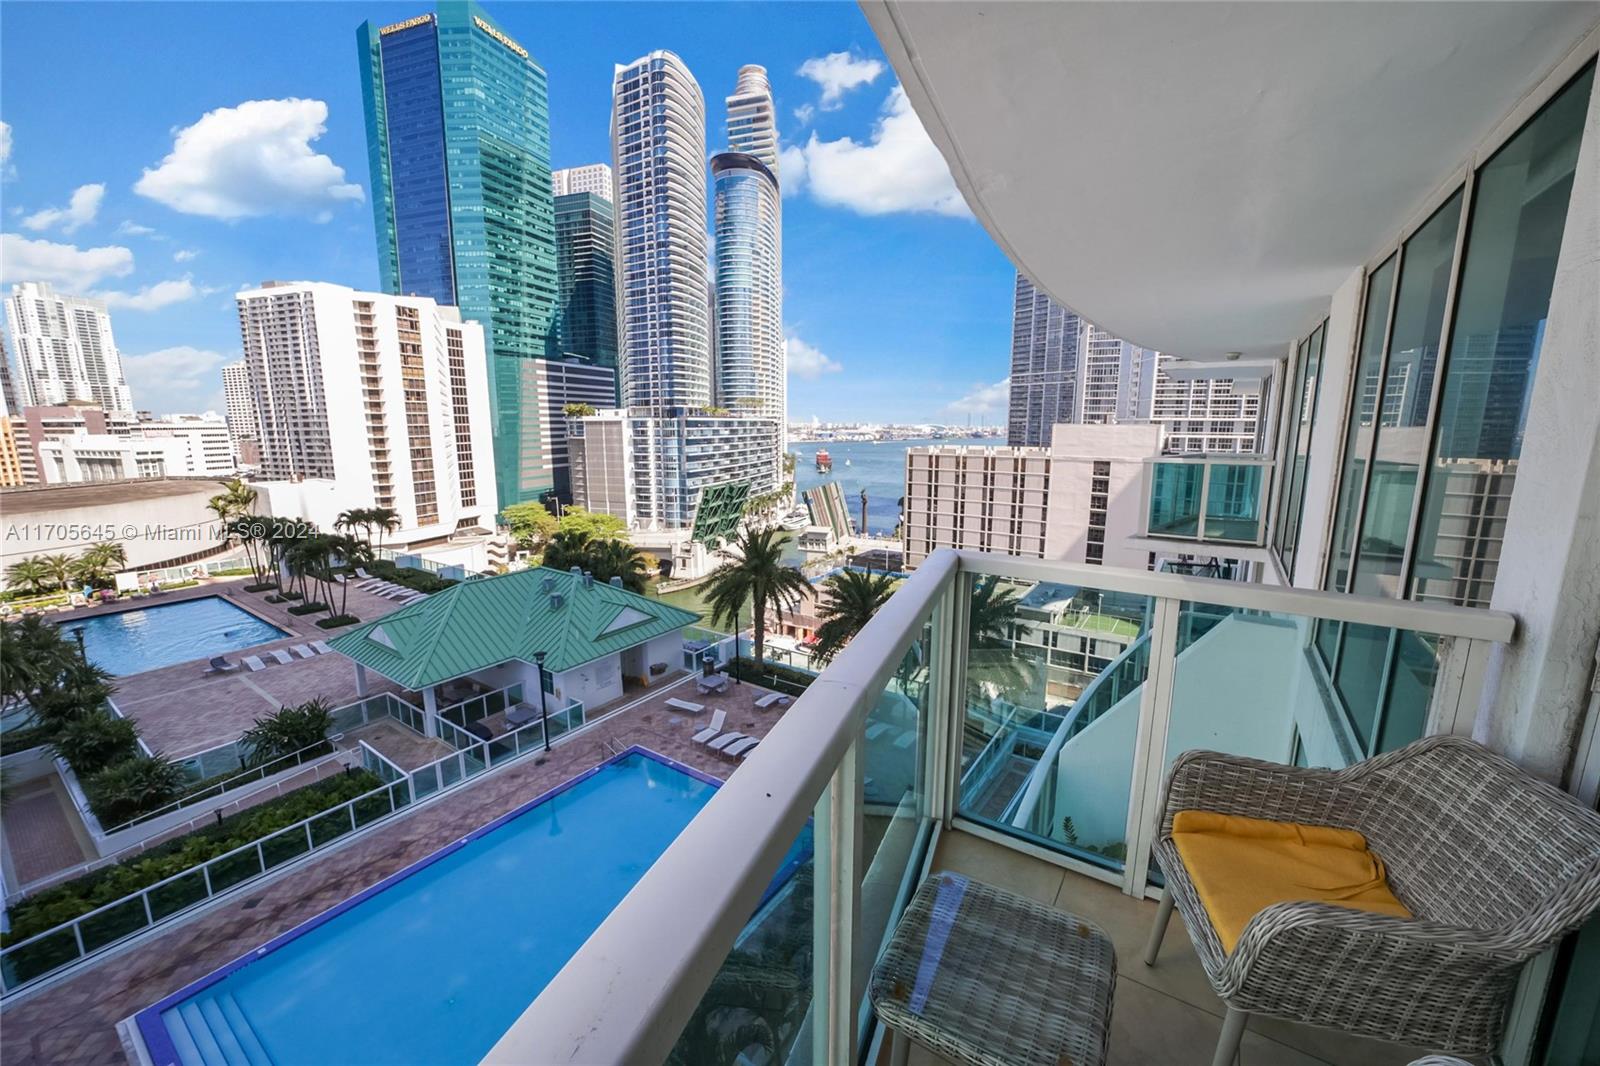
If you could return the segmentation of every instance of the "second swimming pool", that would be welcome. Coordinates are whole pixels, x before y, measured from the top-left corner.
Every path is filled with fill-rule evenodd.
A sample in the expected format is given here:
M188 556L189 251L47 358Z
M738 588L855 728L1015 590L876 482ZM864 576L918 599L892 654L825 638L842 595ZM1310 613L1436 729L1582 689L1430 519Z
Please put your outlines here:
M62 622L61 632L72 640L81 629L86 654L90 661L114 675L124 676L273 641L289 634L216 595Z
M477 1063L712 796L717 784L643 749L632 749L265 945L137 1015L138 1026L155 1066L426 1064ZM778 876L786 878L803 842Z

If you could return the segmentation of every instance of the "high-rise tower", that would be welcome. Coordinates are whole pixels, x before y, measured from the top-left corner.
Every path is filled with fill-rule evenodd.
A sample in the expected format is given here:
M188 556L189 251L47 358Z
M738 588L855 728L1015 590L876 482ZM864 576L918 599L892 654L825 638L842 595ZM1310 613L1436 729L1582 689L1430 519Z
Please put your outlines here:
M776 176L779 170L778 143L773 96L765 67L758 65L746 65L739 70L734 92L725 100L728 119L728 136L731 150L753 156L765 165Z
M59 294L47 283L26 282L16 285L6 302L7 317L17 352L17 382L22 406L44 406L92 402L107 411L132 412L133 406L106 305L98 299Z
M365 22L358 32L381 281L387 293L426 296L484 325L488 356L499 505L538 498L551 489L539 459L540 416L531 361L549 355L558 296L546 73L521 45L472 2L445 0L436 10L381 27Z
M559 297L551 357L562 360L574 360L615 370L617 359L617 340L613 208L610 198L589 190L557 195L555 201Z
M613 93L612 136L615 179L620 322L619 376L624 407L705 407L711 403L710 326L708 319L705 167L706 149L705 109L702 91L683 61L670 51L657 51L616 69Z
M1080 321L1076 313L1054 301L1018 271L1015 284L1012 351L1009 396L1008 444L1012 446L1050 446L1053 424L1073 421L1079 359Z
M719 406L783 421L785 408L779 187L775 175L754 156L736 152L719 154L711 159L715 196L716 292L716 395Z

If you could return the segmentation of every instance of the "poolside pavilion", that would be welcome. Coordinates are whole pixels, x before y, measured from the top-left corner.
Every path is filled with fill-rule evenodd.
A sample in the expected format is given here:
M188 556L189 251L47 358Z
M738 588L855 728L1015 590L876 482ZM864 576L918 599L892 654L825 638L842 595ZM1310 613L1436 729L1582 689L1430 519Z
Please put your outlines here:
M480 693L521 686L521 693L542 692L546 711L557 712L576 702L593 709L675 675L682 662L683 627L699 621L700 615L595 579L585 572L537 568L493 577L464 581L333 639L329 645L355 663L357 691L366 694L370 670L422 696L427 736L438 736L440 708ZM522 701L538 708L529 694Z

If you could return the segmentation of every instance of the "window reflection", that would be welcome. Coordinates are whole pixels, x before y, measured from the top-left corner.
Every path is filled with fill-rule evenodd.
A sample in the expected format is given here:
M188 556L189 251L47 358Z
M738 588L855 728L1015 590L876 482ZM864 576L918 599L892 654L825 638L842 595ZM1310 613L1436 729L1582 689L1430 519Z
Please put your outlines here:
M1335 518L1333 548L1326 588L1346 592L1359 502L1362 494L1367 457L1370 451L1379 399L1383 345L1395 272L1395 257L1391 256L1369 276L1362 322L1362 335L1355 378L1355 402L1351 404L1346 433L1346 452L1341 472L1338 504Z
M1492 593L1508 507L1515 480L1527 414L1594 73L1592 63L1479 170L1438 418L1437 441L1428 479L1410 591L1414 598L1488 607Z

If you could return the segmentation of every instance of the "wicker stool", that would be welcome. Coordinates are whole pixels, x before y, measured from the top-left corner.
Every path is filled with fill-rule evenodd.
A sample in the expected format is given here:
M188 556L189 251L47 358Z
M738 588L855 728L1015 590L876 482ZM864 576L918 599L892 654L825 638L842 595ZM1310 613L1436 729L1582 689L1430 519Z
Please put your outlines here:
M1082 918L957 874L938 873L919 887L873 972L869 992L872 1005L894 1037L894 1062L904 1063L910 1040L950 1060L970 1066L1094 1066L1105 1063L1116 971L1114 946L1103 932Z

